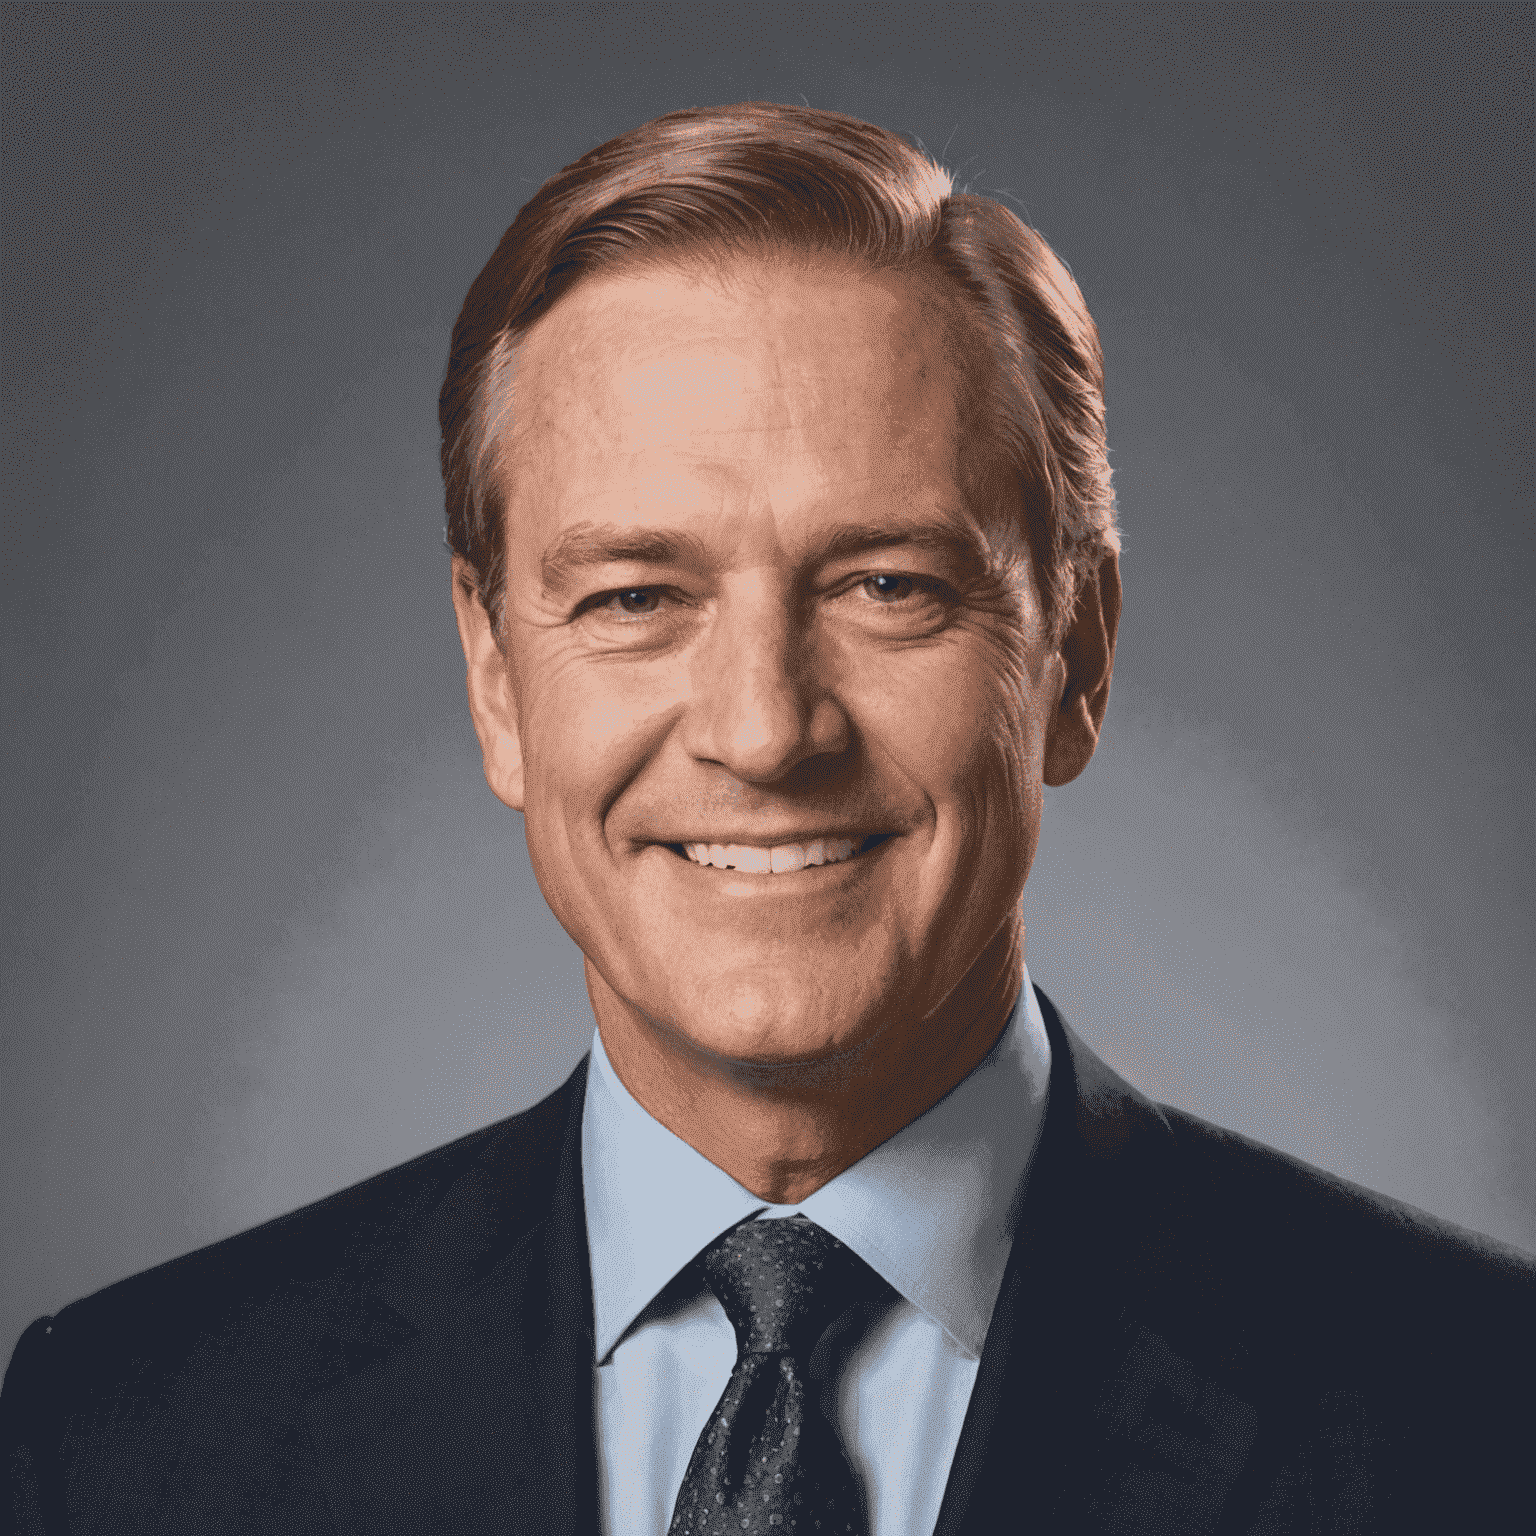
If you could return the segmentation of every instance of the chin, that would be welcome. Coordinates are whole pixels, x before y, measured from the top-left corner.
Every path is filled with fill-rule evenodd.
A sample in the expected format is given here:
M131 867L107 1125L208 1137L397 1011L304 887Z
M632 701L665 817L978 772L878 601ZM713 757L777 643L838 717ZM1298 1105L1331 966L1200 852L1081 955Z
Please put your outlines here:
M833 1060L860 1046L870 1033L870 999L830 998L823 990L786 985L783 978L745 977L714 981L702 989L701 1005L673 1012L673 1029L698 1050L748 1068L788 1068Z

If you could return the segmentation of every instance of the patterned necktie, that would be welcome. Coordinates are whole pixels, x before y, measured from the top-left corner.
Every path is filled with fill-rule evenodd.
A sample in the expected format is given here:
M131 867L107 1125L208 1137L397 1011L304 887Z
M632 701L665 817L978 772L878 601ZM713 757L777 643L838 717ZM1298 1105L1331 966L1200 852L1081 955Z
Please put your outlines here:
M807 1381L809 1356L828 1324L856 1299L884 1284L852 1251L808 1219L749 1220L726 1233L695 1261L735 1328L739 1355L720 1401L701 1434L684 1476L668 1536L816 1536L864 1536L866 1525L859 1487L835 1432L814 1401Z

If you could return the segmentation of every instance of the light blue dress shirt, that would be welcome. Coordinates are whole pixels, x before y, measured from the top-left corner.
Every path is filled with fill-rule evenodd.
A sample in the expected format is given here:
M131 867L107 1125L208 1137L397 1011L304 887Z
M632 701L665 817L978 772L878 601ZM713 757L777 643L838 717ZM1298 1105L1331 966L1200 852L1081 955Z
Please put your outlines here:
M995 1048L946 1098L796 1206L768 1206L648 1114L623 1086L595 1034L584 1106L582 1168L594 1296L597 1455L604 1536L664 1536L694 1446L737 1360L734 1331L713 1294L659 1294L701 1250L742 1219L806 1215L849 1246L893 1287L895 1294L810 1362L866 1496L871 1536L931 1536L1007 1261L1028 1171L1043 1121L1051 1057L1043 1022L1026 972L1021 998Z

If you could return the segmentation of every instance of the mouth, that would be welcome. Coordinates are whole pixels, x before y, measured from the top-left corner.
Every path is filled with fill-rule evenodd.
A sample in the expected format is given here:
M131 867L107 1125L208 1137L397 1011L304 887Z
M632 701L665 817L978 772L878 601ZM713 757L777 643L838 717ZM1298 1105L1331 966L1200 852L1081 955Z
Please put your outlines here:
M893 833L877 833L858 839L836 836L769 846L692 842L665 844L673 853L699 866L761 875L793 873L809 868L846 863L867 853L889 840Z

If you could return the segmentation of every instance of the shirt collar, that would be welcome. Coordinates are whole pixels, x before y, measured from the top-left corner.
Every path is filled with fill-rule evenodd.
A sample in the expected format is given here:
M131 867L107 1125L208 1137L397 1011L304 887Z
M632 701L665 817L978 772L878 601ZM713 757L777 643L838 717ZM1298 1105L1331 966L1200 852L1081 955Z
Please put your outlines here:
M688 1262L730 1227L753 1215L788 1216L800 1211L845 1243L973 1357L979 1357L1009 1254L1026 1176L1043 1121L1051 1055L1043 1022L1026 970L1021 995L997 1044L976 1068L937 1104L796 1206L769 1206L653 1118L621 1083L595 1031L582 1126L582 1172L593 1285L596 1358L605 1360L642 1311Z

